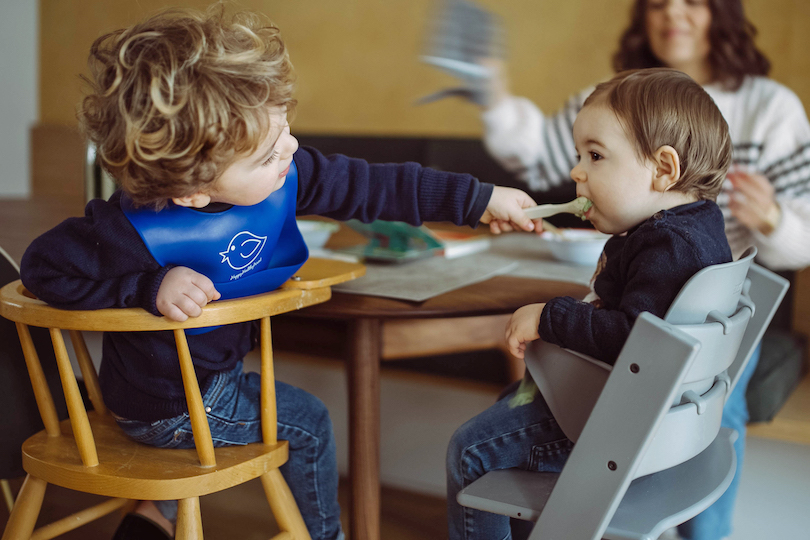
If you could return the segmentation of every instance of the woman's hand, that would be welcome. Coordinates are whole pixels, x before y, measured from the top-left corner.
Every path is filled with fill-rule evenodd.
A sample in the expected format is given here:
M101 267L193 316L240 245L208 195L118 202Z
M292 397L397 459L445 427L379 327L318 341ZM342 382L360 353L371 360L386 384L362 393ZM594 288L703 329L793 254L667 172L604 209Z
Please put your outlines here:
M524 306L515 311L507 324L505 337L508 351L512 356L523 359L527 344L540 338L538 330L540 319L545 303L538 303Z
M491 57L479 59L478 63L489 71L489 75L481 79L479 85L479 89L483 96L482 103L482 108L487 109L491 109L495 107L509 95L509 81L507 75L506 65L503 59Z
M185 321L190 317L198 317L202 312L202 308L211 301L219 299L221 295L215 288L213 282L207 277L189 268L177 266L167 272L159 288L156 301L157 310L170 320L181 322Z
M757 230L766 235L771 234L777 227L781 218L781 210L775 198L773 186L765 176L736 167L727 174L733 188L730 194L729 207L733 215L743 224L750 229Z
M536 205L533 199L524 192L518 189L496 186L494 189L484 214L480 217L480 222L490 225L490 229L495 235L504 232L509 232L515 229L522 229L528 231L542 232L542 224L540 219L533 221L522 210Z

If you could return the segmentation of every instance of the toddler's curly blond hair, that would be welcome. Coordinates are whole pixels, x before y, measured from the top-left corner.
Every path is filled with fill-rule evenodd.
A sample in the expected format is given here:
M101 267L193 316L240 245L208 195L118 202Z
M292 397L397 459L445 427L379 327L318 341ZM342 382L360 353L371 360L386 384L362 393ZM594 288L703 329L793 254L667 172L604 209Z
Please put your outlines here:
M102 36L92 44L89 59L91 77L83 77L92 89L81 103L78 114L80 125L87 136L96 146L102 164L137 205L152 205L159 210L171 198L191 195L215 180L236 157L253 152L269 131L269 108L281 107L292 113L296 102L292 97L294 82L293 68L278 28L256 14L240 13L230 16L220 4L204 12L188 9L165 10L140 23Z

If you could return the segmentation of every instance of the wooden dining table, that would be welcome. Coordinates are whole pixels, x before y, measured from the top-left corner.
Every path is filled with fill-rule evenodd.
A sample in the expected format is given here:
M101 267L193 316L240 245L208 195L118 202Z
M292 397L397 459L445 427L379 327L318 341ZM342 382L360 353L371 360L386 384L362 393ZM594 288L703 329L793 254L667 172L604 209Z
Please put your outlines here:
M422 302L414 302L334 291L331 301L289 315L290 318L317 325L319 321L339 319L347 323L347 358L349 405L349 468L351 485L349 535L354 540L378 540L380 536L380 364L386 360L453 352L489 349L502 349L505 323L515 310L527 304L545 302L556 296L584 297L589 290L586 286L574 283L506 276L498 276L439 295ZM309 327L309 335L315 335Z

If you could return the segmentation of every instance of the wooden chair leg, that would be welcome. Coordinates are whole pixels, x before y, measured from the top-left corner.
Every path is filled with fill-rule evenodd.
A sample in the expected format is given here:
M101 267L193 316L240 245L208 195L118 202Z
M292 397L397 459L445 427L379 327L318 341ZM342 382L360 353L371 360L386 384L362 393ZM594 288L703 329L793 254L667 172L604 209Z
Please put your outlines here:
M131 500L119 510L122 518L128 514L135 511L140 501L135 499Z
M6 479L0 479L0 489L2 489L3 497L5 501L9 514L12 510L14 505L14 498L11 489L9 481Z
M181 499L178 502L178 511L175 536L175 540L202 540L203 536L199 497L191 497L193 498Z
M294 540L311 540L308 530L291 492L281 473L277 468L261 475L261 480L264 487L265 493L276 521L281 531L289 532Z
M21 488L1 540L12 540L27 539L31 537L42 505L47 484L44 480L28 475Z

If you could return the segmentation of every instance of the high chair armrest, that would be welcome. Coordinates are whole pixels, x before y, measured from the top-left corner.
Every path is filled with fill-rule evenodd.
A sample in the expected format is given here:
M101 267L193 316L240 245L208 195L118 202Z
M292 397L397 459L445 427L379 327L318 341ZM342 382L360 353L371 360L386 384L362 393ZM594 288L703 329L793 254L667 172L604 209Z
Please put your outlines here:
M338 260L317 258L310 258L291 279L284 283L280 288L287 289L310 289L334 285L355 279L365 275L367 269L362 264L346 262Z
M304 264L298 274L303 280L287 282L281 289L253 296L213 302L204 307L200 316L183 322L170 321L164 317L157 317L139 308L113 308L94 310L64 310L52 307L34 297L18 280L8 284L0 290L0 315L10 320L32 326L87 331L154 331L197 328L244 322L299 309L328 300L331 296L330 285L353 279L365 274L365 267L360 264L313 259Z

